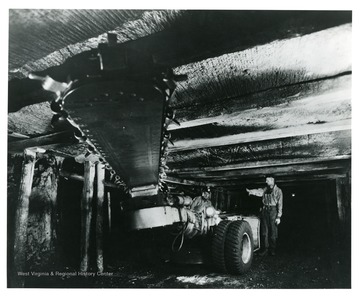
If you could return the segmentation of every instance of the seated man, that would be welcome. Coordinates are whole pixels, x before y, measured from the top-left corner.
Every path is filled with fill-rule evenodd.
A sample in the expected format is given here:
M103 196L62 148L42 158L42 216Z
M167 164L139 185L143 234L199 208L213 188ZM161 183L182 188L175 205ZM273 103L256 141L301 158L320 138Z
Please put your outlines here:
M221 220L219 216L220 212L215 209L212 205L211 198L211 192L209 187L204 187L202 190L202 195L194 198L190 206L189 210L192 215L189 214L189 218L192 218L191 222L192 226L191 231L189 238L193 237L196 234L206 235L210 228L218 224Z
M195 197L192 202L190 206L190 209L197 213L199 213L203 211L208 207L212 207L211 198L211 192L209 187L205 187L202 189L202 193L201 196Z

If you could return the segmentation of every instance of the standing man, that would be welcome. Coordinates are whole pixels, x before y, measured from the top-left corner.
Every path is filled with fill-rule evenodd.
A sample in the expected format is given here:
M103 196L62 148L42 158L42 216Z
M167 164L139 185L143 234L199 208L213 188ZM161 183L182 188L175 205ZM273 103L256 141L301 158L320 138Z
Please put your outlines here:
M263 206L261 212L261 236L262 248L259 254L263 256L267 255L269 247L270 249L270 254L275 257L276 242L278 234L278 230L277 227L280 223L280 219L282 215L283 201L283 196L282 191L275 183L274 177L269 176L265 178L267 187L258 189L246 189L249 195L254 195L262 198Z

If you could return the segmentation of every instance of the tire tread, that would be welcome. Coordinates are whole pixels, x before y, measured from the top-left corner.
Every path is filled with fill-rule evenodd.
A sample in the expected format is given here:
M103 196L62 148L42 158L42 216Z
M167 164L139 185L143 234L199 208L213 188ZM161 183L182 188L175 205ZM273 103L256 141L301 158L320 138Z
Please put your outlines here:
M225 245L227 232L229 227L231 223L230 221L226 220L222 221L216 226L215 231L213 236L212 247L212 257L213 263L216 269L220 271L225 273L227 272L225 258Z
M225 264L226 268L230 273L235 274L242 274L250 269L253 257L253 238L251 228L248 222L244 221L234 221L229 225L228 230L226 235L225 246ZM249 235L251 243L251 255L250 260L246 264L242 261L241 252L241 243L244 232Z

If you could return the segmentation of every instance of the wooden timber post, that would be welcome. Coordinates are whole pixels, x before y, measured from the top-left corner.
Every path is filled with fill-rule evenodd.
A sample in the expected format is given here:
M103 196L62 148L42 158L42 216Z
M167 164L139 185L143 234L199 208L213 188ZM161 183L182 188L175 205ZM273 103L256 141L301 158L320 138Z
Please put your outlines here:
M97 196L97 206L96 229L96 260L97 268L98 272L103 272L104 268L103 255L103 239L104 241L103 233L104 219L103 221L104 209L104 198L105 190L104 186L105 172L105 165L100 162L96 164L96 173L97 193L96 198Z
M89 160L85 160L84 165L84 181L81 202L81 258L80 271L87 271L89 268L89 259L90 237L90 230L92 214L92 204L93 192L95 173L95 166L94 162Z
M29 209L27 233L27 262L28 270L32 271L45 272L53 270L55 265L59 265L59 258L57 242L58 223L57 218L58 177L61 160L50 154L42 154L39 150L34 171L32 187L29 203Z
M346 225L350 223L351 219L351 188L350 181L351 181L348 176L347 177L341 178L337 178L336 181L336 194L337 208L339 221L341 225Z
M345 220L345 211L343 191L343 179L339 178L337 178L336 181L336 196L337 204L338 217L341 225L342 224L343 224Z
M229 213L231 206L231 196L230 192L226 190L225 194L226 198L227 209L226 209Z
M336 229L336 224L334 224L336 218L334 217L335 215L332 207L334 203L333 190L334 180L327 180L329 181L324 181L323 185L325 197L326 223L327 223L328 231L331 235L332 239L335 239Z
M112 219L111 218L111 193L109 192L107 192L107 207L108 223L108 233L111 233L111 225L112 227L111 223Z
M219 208L218 207L218 191L216 188L212 193L212 203L215 209Z
M15 232L14 243L14 275L12 281L11 287L24 287L24 279L20 277L21 272L25 272L26 266L25 262L26 258L27 229L28 224L29 208L29 198L31 193L36 157L36 152L26 149L24 152L24 159L22 169L22 171L16 210L15 217L15 227L14 234Z

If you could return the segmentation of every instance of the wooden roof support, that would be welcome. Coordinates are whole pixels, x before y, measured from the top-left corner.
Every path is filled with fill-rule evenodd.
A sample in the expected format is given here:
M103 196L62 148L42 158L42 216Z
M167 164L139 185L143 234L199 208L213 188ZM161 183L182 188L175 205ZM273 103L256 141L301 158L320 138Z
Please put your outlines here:
M196 174L216 172L217 173L235 170L256 169L256 168L260 169L272 167L287 166L292 166L304 164L317 163L336 161L345 160L350 160L352 155L340 155L342 156L324 157L320 156L320 157L301 158L287 159L283 159L260 161L252 161L235 164L226 165L214 167L190 168L173 168L168 171L168 174L175 173L173 174L179 173L184 174L188 173L192 175L196 175Z
M104 269L103 248L103 243L104 239L103 235L104 227L104 207L105 187L104 183L105 175L105 166L101 163L96 163L96 180L97 190L96 194L97 202L97 206L96 229L96 257L97 271L102 273Z
M350 160L336 160L334 161L301 164L285 165L274 166L270 167L256 168L236 169L224 171L204 172L201 173L197 172L193 173L191 172L181 173L177 173L176 177L184 179L195 179L210 182L239 178L243 177L271 175L280 176L294 176L304 174L327 172L341 170L345 171L349 169L350 165Z
M346 225L352 224L351 223L351 183L349 178L349 174L345 177L338 177L335 179L336 189L336 197L338 214L338 218L342 229L344 229Z
M88 271L90 263L90 257L89 253L90 247L90 230L92 215L92 204L94 183L95 173L95 164L90 161L85 161L84 170L84 180L82 196L81 201L81 253L80 260L81 258L80 271L84 272Z
M342 120L337 122L321 124L309 124L296 127L284 128L265 131L259 131L234 135L230 135L217 138L206 138L190 140L181 140L176 142L173 146L169 145L169 152L176 152L199 149L214 147L225 146L237 144L279 139L306 135L348 130L351 130L351 120Z
M337 205L338 217L341 224L343 224L345 220L345 209L344 204L343 193L342 189L343 181L340 179L336 179L336 197Z
M346 172L339 172L337 173L330 173L316 174L310 173L294 176L289 176L284 174L284 176L276 176L276 182L280 184L293 185L317 183L320 181L327 181L337 179L341 179L346 177ZM211 182L212 186L217 187L223 187L227 189L241 189L245 185L251 185L255 186L258 185L263 188L265 180L263 175L256 175L258 176L244 177L239 178L222 180L214 182Z
M323 157L321 158L332 158L336 156L342 156L351 155L351 130L308 135L249 143L232 145L176 152L172 152L168 155L167 164L170 169L197 168L201 170L205 167L212 167L227 166L232 164L249 166L264 162L274 163L278 160L282 160L286 163L296 159Z
M12 276L9 280L9 286L18 288L20 287L24 287L25 282L20 273L26 273L26 254L27 232L29 209L29 200L31 192L36 158L36 152L31 150L24 150L24 158L22 170L22 174L20 183L18 200L16 208L14 234L14 248L13 257L14 255L13 263Z
M108 233L111 234L112 224L111 207L111 192L107 192L106 195L107 193L107 201L106 205L107 211L108 227Z
M209 184L192 180L186 179L181 179L177 177L170 176L166 178L168 179L164 179L164 182L172 184L175 184L187 186L211 186L213 185Z
M27 139L8 143L8 153L18 153L24 151L26 148L39 147L49 148L50 145L52 149L58 146L64 146L76 143L72 137L73 133L70 131L61 131L63 132L58 132L42 136Z

